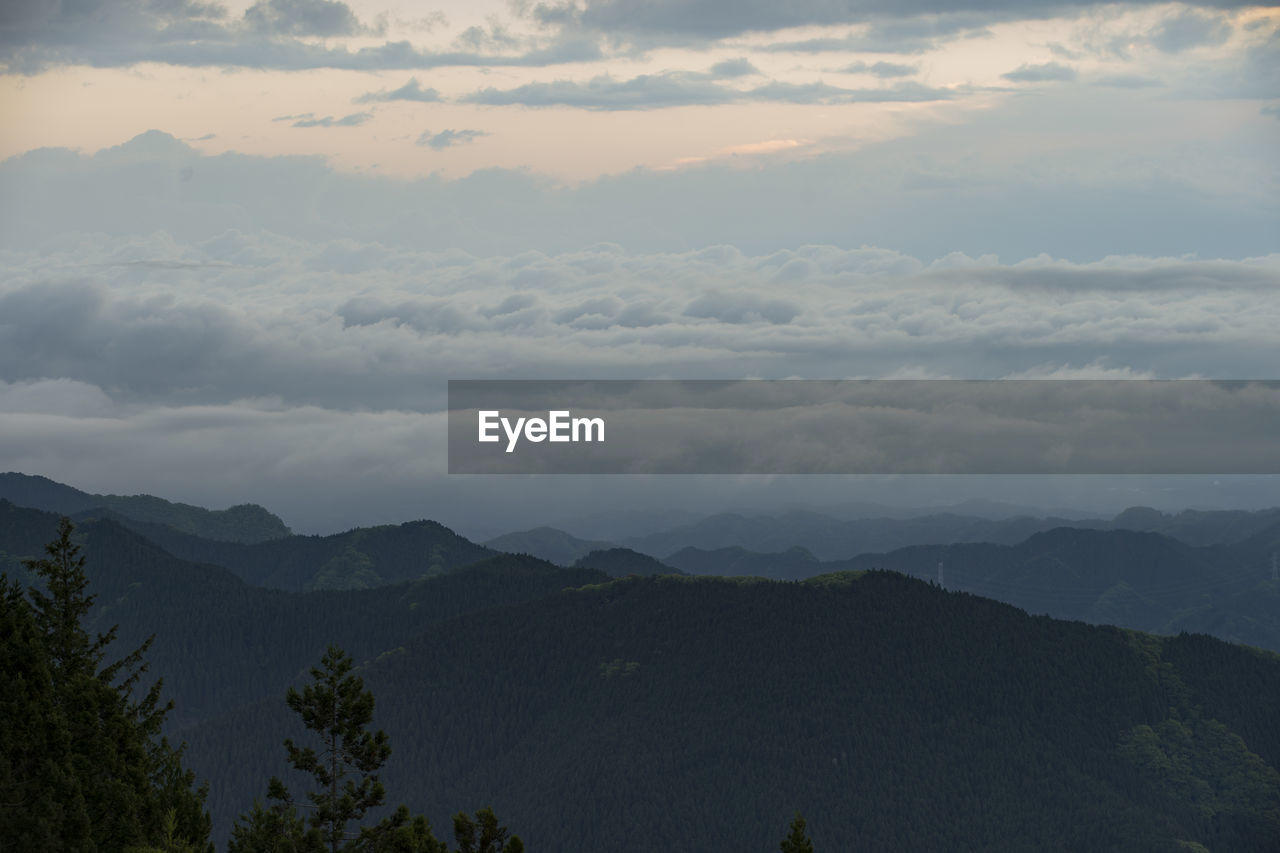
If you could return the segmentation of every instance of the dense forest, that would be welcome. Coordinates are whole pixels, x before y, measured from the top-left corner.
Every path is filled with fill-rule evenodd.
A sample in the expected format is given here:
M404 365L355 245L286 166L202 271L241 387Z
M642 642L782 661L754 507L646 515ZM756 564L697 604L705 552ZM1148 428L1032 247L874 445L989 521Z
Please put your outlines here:
M87 515L70 533L55 514L0 501L4 703L0 803L41 804L2 812L11 839L19 816L43 814L34 833L57 825L64 811L91 841L101 814L133 814L114 831L138 849L259 849L253 839L285 834L297 850L331 837L310 822L325 787L300 752L307 731L304 699L326 689L352 702L352 736L390 745L367 753L384 796L370 797L343 837L355 849L445 851L432 833L451 829L459 850L669 850L822 850L1273 850L1280 831L1279 655L1195 633L1161 637L1116 627L1055 619L883 567L923 574L935 555L925 549L917 564L870 566L793 581L678 576L650 557L616 548L582 555L576 568L483 548L429 523L208 547L254 549L292 542L317 549L289 564L303 568L348 545L401 565L402 581L346 590L268 589L213 561L191 562L108 514ZM1154 533L1051 530L1016 546L976 546L965 560L948 550L948 584L1045 575L1064 587L1063 565L1091 565L1104 580L1117 570L1160 606L1212 570L1201 558L1241 544L1199 549ZM59 594L39 561L62 536L85 559L78 639L93 664L76 675L121 734L109 749L70 715L47 602ZM109 755L130 788L81 781L88 751ZM1262 619L1276 616L1246 585L1218 596L1251 598ZM1068 578L1096 601L1093 575ZM132 809L103 809L108 789Z

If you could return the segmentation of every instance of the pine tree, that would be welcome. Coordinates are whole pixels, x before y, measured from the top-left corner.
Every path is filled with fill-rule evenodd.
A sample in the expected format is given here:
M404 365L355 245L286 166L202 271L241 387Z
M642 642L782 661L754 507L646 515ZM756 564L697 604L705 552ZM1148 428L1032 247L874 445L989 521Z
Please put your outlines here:
M803 816L797 811L791 825L789 835L781 842L780 847L781 853L813 853L813 845L806 832L806 822Z
M465 813L459 813L453 818L455 838L459 846L457 853L523 853L524 848L523 843L518 836L511 836L506 826L499 826L496 816L491 808L484 808L476 812L476 820L472 821Z
M386 793L377 773L391 753L387 736L384 731L371 732L366 729L372 718L374 701L372 693L364 690L362 678L351 674L352 661L341 649L330 645L321 662L321 667L311 669L312 682L299 691L290 687L285 697L289 707L301 716L305 726L320 737L320 750L295 745L292 739L286 739L285 746L291 766L314 777L318 787L306 795L314 808L308 822L317 831L331 853L350 848L347 824L362 819L370 809L382 804ZM291 807L294 802L279 778L272 778L267 796Z
M73 771L73 747L66 721L57 704L43 635L37 627L34 613L19 584L11 584L0 574L0 837L15 850L92 851L90 819L80 785Z
M208 840L212 825L204 807L205 789L194 790L194 775L181 767L181 749L174 750L159 732L172 703L160 704L161 683L158 679L139 700L133 692L148 668L143 657L152 640L113 663L103 666L104 657L117 632L116 626L92 639L85 627L95 598L87 593L86 561L72 537L74 527L68 518L61 519L55 539L46 546L44 559L23 561L26 568L44 580L46 590L28 589L30 619L48 686L36 725L57 727L56 743L67 743L65 776L54 795L72 826L87 822L88 849L120 850L164 844L167 849L213 850ZM40 683L38 679L27 684L27 694ZM76 849L79 843L64 843L65 849ZM6 594L12 612L13 594Z
M291 802L277 802L265 808L260 800L256 800L251 811L237 819L228 848L228 853L322 853L324 846L318 830L307 831L303 819L299 817Z
M88 580L84 570L86 559L79 554L81 548L70 539L74 528L68 517L60 520L57 539L45 545L46 558L24 561L24 566L44 579L48 593L32 588L27 591L34 606L36 624L45 638L52 676L56 685L63 687L78 675L97 676L106 648L115 638L116 627L90 641L84 626L94 602L94 596L87 594ZM117 665L112 672L104 673L109 679L121 665ZM145 647L134 654L139 658Z
M269 806L256 801L250 813L241 816L233 830L229 853L425 853L449 853L448 846L434 837L428 820L400 804L393 814L373 826L349 831L346 825L363 819L368 811L382 804L386 793L377 773L392 752L385 731L370 732L367 728L372 719L374 699L359 677L352 674L353 662L340 648L330 646L302 692L290 687L286 695L287 704L319 738L319 749L297 746L291 738L284 741L290 763L296 769L311 775L318 787L306 794L312 814L305 820L298 814L299 806L278 776L270 779L267 795ZM459 845L458 853L523 853L523 842L498 822L491 808L478 810L475 821L461 813L454 817L455 837Z

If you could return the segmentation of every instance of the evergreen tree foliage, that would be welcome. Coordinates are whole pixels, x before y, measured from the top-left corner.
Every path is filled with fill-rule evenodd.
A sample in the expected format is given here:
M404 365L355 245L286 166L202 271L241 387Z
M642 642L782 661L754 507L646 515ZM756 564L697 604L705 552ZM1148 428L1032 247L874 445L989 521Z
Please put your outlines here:
M781 853L813 853L813 845L806 832L806 822L803 816L797 811L791 824L789 834L780 844Z
M430 824L424 816L420 815L411 816L408 808L402 804L391 817L385 820L372 830L364 833L369 853L449 853L447 845L437 839L433 834Z
M369 732L375 699L360 677L352 674L352 659L341 649L330 644L318 668L311 668L312 681L301 690L288 688L286 703L319 738L319 748L297 746L291 738L284 742L291 766L313 777L318 788L307 793L312 815L306 821L298 815L298 807L284 783L277 776L270 779L267 796L272 805L264 807L260 800L234 827L228 853L449 853L448 846L434 837L429 821L402 805L376 825L351 831L346 828L383 803L386 794L378 774L391 752L385 731ZM491 808L478 810L474 820L461 812L454 817L454 830L460 853L523 853L523 842L500 824Z
M391 752L386 732L368 730L374 707L373 693L364 689L362 678L352 674L353 662L343 650L331 644L323 657L319 668L311 668L312 681L300 691L289 687L285 702L319 738L319 748L297 745L291 738L284 741L290 765L314 778L317 788L307 793L311 815L306 821L299 817L294 799L281 779L272 776L268 788L269 808L256 801L253 810L242 818L233 831L229 853L311 853L366 850L370 853L448 853L445 847L435 838L425 817L411 815L403 804L391 816L372 827L349 832L347 825L362 820L369 811L383 803L386 793L378 774Z
M171 703L160 705L161 682L156 681L139 700L133 694L147 668L143 658L149 643L104 667L103 660L116 633L115 627L91 639L85 624L93 604L79 546L72 541L73 525L64 517L43 559L23 561L26 569L44 582L46 588L23 591L0 577L0 635L5 721L0 730L4 758L0 764L0 832L6 840L27 839L18 849L110 850L159 849L175 853L210 850L211 821L204 807L205 789L194 790L194 774L182 768L181 755L159 733Z
M86 559L79 554L81 548L70 540L74 525L65 517L60 520L57 538L45 546L46 558L24 561L24 567L43 578L48 593L32 588L28 593L34 606L36 625L45 638L52 677L60 688L78 676L95 674L103 658L105 649L114 638L115 628L91 641L84 626L95 598L87 593L88 580L84 570Z
M310 670L313 682L300 691L290 687L286 695L286 703L320 739L320 752L309 746L299 748L290 738L284 741L290 764L315 779L318 788L306 794L314 808L308 823L320 831L331 853L346 849L348 823L361 820L369 810L381 804L386 796L378 772L392 751L384 731L370 732L366 728L371 721L374 705L373 693L364 690L362 680L351 673L352 661L341 649L331 645L321 660L321 667ZM291 801L283 783L273 778L269 796L286 803Z
M464 813L459 813L453 818L455 838L459 846L457 853L523 853L524 846L519 836L511 836L507 827L499 825L496 816L491 808L486 807L476 812L474 821Z
M72 764L72 745L65 718L55 701L53 682L43 638L21 586L0 576L0 834L13 849L82 851L93 850L87 806Z
M309 831L290 802L276 802L265 808L260 800L255 800L252 810L236 821L228 847L228 853L320 853L325 849L318 829Z

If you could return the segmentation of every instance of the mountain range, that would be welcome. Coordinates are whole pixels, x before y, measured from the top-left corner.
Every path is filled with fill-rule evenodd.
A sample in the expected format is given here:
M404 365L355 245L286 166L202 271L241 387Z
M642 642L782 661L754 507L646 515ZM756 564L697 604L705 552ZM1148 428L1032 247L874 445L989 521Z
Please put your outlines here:
M1218 531L1198 545L1153 532L1060 526L1012 543L922 544L835 561L792 547L776 553L685 548L664 560L620 547L587 550L569 567L472 543L433 521L365 528L325 537L282 536L256 543L217 541L100 506L81 516L75 534L87 556L95 632L118 624L121 652L156 636L146 659L176 705L168 733L187 742L186 761L209 786L218 844L274 774L300 785L286 770L282 740L301 733L283 698L332 643L347 649L377 700L375 724L387 732L393 751L383 777L392 802L404 801L442 827L458 809L491 805L534 851L770 850L795 810L806 814L817 849L1271 850L1280 830L1279 655L1254 646L1279 647L1280 584L1270 580L1269 554L1280 545L1280 525L1258 525L1257 516L1185 518L1181 530ZM0 500L0 571L30 585L22 560L38 555L57 529L57 514Z

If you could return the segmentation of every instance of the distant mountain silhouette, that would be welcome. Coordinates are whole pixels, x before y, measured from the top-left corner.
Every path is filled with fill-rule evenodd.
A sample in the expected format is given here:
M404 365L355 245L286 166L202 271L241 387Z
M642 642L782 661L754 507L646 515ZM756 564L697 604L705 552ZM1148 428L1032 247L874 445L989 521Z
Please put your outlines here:
M569 566L590 552L615 547L611 542L581 539L559 529L544 526L529 530L505 534L486 541L485 546L497 551L512 553L526 553L560 565Z
M151 495L126 496L90 494L43 477L9 472L0 474L0 497L16 504L70 516L87 516L100 509L110 510L118 514L122 523L136 522L167 525L178 531L214 540L251 543L288 536L291 532L281 519L256 504L237 505L224 510L211 510L187 504L171 502Z
M649 575L684 574L680 570L646 555L623 548L610 548L589 552L574 563L574 568L587 568L602 571L615 578L637 575L645 576Z

